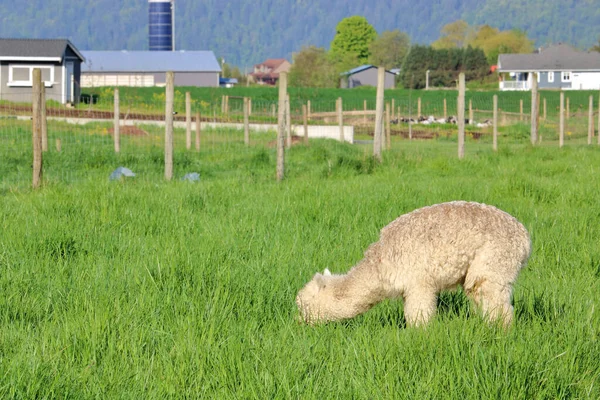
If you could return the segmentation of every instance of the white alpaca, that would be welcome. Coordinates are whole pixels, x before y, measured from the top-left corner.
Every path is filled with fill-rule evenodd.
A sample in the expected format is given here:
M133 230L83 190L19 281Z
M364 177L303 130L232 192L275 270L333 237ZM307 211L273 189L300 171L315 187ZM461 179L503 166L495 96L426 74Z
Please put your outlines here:
M365 253L365 257L345 275L333 275L326 269L324 274L317 273L313 278L298 294L296 300L302 319L309 323L330 321L351 318L366 311L385 298L403 297L405 317L408 325L413 326L427 323L435 313L437 296L440 291L454 288L458 285L462 285L466 293L491 320L502 318L505 325L511 324L513 310L511 300L512 286L520 269L527 263L531 250L530 237L525 227L512 216L492 206L471 202L456 201L422 208L401 216L382 229L379 241L371 245Z

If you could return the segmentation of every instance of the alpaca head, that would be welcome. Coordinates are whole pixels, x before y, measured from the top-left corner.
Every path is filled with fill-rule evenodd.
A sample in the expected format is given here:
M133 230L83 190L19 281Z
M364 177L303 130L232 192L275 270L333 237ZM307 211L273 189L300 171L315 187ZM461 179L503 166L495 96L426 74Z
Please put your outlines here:
M316 273L311 281L306 284L299 292L296 298L296 303L300 312L300 317L302 321L311 324L319 322L323 322L340 319L336 310L337 308L338 299L336 298L334 288L332 284L337 277L333 276L327 268L323 273Z

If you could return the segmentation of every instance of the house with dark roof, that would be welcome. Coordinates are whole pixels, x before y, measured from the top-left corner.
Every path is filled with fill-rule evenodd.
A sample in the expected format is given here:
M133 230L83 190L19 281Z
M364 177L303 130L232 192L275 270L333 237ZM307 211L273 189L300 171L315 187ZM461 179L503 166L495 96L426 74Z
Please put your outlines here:
M190 51L182 50L180 51L83 51L86 60L82 67L82 87L117 86L138 86L142 87L161 86L166 85L166 71L174 71L174 86L219 87L220 65L212 51Z
M377 86L378 67L371 65L363 65L344 72L340 75L342 76L340 83L340 88L352 88L362 86ZM396 73L388 70L385 71L384 86L385 89L393 89L395 86Z
M253 72L248 75L253 79L253 81L259 84L274 85L277 83L281 72L289 72L291 66L290 62L282 58L280 59L266 59L263 63L254 65Z
M78 102L80 91L80 80L81 64L84 60L83 56L73 44L68 39L0 39L0 100L4 100L16 102L32 102L32 77L34 68L40 68L46 92L46 99L58 101L63 104Z
M500 90L530 90L534 73L537 73L538 88L543 89L584 90L595 90L600 89L600 53L579 51L566 44L560 44L541 49L531 54L499 54L497 70L500 74Z

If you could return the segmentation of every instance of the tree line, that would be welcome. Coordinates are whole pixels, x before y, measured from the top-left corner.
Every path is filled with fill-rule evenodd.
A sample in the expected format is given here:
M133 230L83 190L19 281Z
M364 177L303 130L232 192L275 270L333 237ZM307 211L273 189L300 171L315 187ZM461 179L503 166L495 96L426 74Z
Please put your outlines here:
M293 57L292 67L289 76L289 85L299 87L339 87L341 74L353 68L367 64L383 66L387 69L400 68L398 83L406 88L425 88L426 71L429 70L430 86L451 86L456 80L459 72L465 72L467 80L482 79L489 74L490 66L496 63L499 53L527 53L533 51L533 43L524 32L516 30L501 31L488 25L473 28L461 20L446 25L442 28L440 38L429 46L412 44L408 34L399 30L385 31L379 34L363 16L352 16L341 20L336 27L336 32L328 50L312 45L302 47Z

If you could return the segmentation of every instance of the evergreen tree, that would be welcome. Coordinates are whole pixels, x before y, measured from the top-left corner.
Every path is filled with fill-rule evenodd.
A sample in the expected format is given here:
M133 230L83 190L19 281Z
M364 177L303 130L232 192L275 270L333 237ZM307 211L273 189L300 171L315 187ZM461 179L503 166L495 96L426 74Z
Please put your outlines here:
M405 88L411 87L417 89L426 87L426 73L429 69L430 86L445 86L443 87L453 86L460 72L465 72L465 76L466 80L481 79L488 73L489 67L484 52L480 49L469 46L463 48L435 49L429 46L413 46L406 58L400 74L399 81Z

